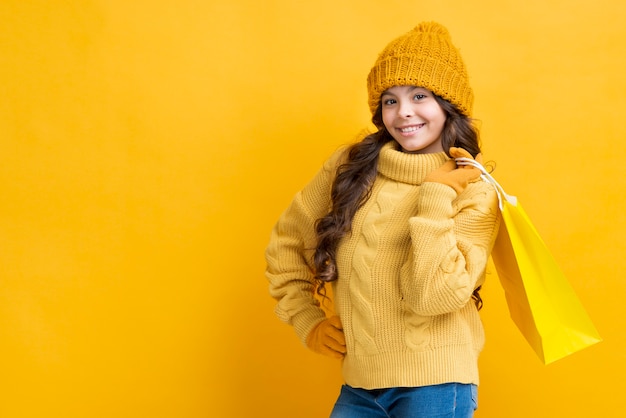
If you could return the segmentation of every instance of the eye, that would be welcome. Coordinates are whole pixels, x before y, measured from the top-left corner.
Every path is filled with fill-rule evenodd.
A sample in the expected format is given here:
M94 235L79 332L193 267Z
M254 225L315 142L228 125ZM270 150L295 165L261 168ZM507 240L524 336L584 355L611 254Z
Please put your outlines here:
M382 100L382 104L386 106L395 104L396 102L396 100L392 98L383 98Z
M419 100L423 99L427 97L426 95L421 93L418 93L414 95L414 100L418 101Z

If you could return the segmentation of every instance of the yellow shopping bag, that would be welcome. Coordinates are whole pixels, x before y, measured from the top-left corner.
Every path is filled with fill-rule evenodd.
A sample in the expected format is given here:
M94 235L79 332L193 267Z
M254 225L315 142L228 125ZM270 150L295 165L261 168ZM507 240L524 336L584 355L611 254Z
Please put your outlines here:
M601 338L574 291L525 212L515 197L506 194L502 188L482 167L476 166L483 171L483 179L492 183L498 192L502 217L502 221L492 254L492 258L505 293L507 303L511 317L525 338L544 364L548 364L601 341Z

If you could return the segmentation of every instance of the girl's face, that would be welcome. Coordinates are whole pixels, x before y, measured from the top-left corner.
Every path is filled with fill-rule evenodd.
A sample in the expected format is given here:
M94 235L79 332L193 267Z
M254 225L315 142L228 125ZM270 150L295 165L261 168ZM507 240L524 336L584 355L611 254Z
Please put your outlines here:
M445 113L436 100L432 92L424 88L413 86L396 86L384 91L381 97L382 119L387 130L398 143L404 152L425 154L444 151L442 145L441 136L446 119Z

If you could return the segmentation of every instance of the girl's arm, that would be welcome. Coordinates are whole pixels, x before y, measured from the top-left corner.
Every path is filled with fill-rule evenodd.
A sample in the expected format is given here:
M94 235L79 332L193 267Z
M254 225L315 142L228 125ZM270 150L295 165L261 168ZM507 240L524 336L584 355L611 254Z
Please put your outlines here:
M406 307L419 315L428 316L439 315L458 310L465 306L471 299L473 291L482 284L488 259L496 237L500 220L496 191L490 184L483 182L470 183L464 191L457 197L454 189L440 183L428 182L422 185L418 202L418 214L409 220L412 245L412 251L402 271L401 283Z
M312 257L317 243L315 228L316 221L328 212L330 205L330 192L338 152L335 156L331 157L310 183L296 195L290 205L281 216L272 231L269 243L265 253L267 265L266 276L269 282L269 293L277 302L275 311L280 320L293 326L299 338L304 344L311 330L327 316L315 296L316 286Z

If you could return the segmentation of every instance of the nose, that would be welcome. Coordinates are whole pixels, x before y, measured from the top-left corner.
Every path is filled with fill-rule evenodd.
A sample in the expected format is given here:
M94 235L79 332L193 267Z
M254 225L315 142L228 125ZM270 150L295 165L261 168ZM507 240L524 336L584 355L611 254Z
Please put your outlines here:
M399 116L404 117L410 117L414 115L414 110L412 105L409 101L405 100L400 100L398 108L398 112Z

